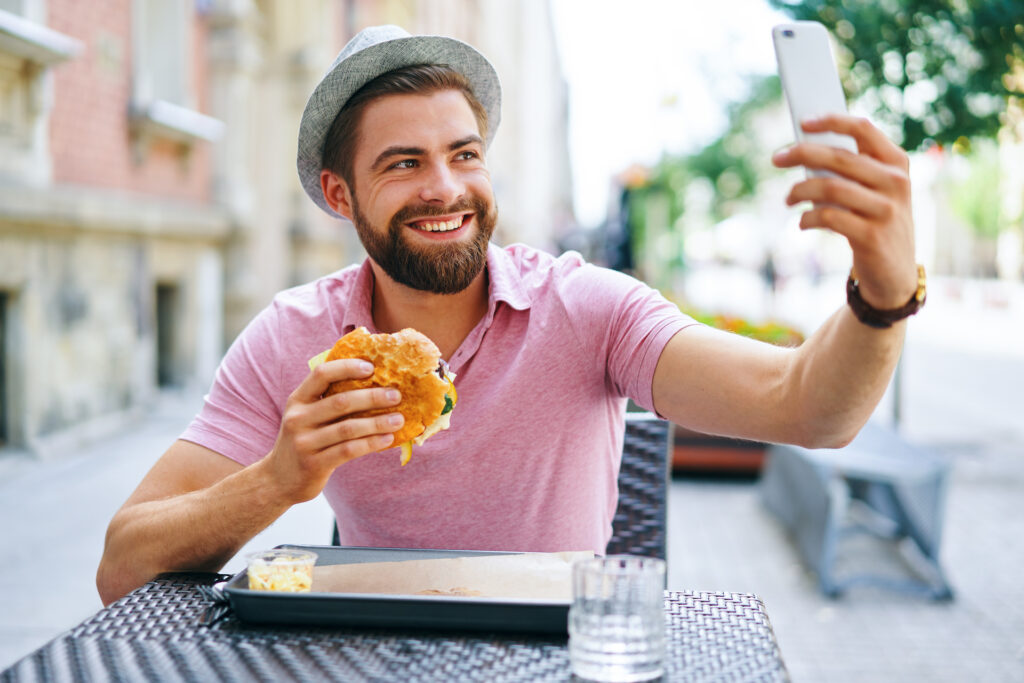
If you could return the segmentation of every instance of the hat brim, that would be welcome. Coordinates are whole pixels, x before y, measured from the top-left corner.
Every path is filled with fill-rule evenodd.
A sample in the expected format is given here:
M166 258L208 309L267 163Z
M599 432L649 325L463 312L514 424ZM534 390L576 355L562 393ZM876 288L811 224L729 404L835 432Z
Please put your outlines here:
M363 86L384 73L404 67L422 64L446 65L463 74L469 82L475 96L487 112L486 144L490 144L500 121L501 90L497 74L488 60L468 44L444 36L409 36L381 42L363 49L334 65L309 97L301 120L298 139L297 168L303 189L318 206L332 216L340 217L326 202L323 196L320 179L324 144L330 127L345 103Z

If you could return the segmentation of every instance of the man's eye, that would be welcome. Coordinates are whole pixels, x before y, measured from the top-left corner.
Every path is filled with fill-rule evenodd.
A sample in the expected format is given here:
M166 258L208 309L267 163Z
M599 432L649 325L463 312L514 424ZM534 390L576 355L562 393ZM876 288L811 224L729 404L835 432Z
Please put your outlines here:
M463 160L467 160L476 159L480 157L475 151L469 150L465 150L460 152L457 156L458 159Z
M415 167L416 161L412 159L407 159L405 160L399 161L392 165L392 168L401 169L406 169Z

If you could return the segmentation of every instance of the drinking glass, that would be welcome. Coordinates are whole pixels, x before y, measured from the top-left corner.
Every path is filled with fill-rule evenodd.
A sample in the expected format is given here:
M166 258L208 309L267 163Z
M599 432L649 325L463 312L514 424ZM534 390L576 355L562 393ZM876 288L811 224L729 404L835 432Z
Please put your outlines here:
M664 560L624 555L613 555L578 561L573 567L573 600L569 614L569 653L572 672L580 678L599 681L629 682L650 680L663 675L666 644L666 619L663 605L666 567Z

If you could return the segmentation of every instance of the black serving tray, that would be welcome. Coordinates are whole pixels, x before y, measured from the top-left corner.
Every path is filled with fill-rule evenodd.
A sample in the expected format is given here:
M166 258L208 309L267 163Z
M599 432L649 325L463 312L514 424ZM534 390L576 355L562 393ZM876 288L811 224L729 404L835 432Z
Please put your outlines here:
M247 572L243 570L231 578L222 589L239 620L255 623L280 623L323 626L394 627L410 629L435 629L545 633L566 635L569 601L559 601L456 596L368 594L324 592L294 593L249 590ZM314 551L318 555L317 566L356 563L452 558L458 557L517 554L487 551L376 548L335 546L285 545L279 547Z

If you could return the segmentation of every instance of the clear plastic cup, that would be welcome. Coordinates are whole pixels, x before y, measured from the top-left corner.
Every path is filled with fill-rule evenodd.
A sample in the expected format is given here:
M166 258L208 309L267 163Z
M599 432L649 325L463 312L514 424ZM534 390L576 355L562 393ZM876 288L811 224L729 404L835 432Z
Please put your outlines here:
M573 600L569 615L569 654L572 673L586 680L630 682L651 680L663 675L666 646L666 620L664 608L665 562L654 558L614 555L578 561L573 565Z
M317 559L316 553L297 549L279 548L246 554L249 589L254 590L290 592L308 592L312 589L313 568Z

